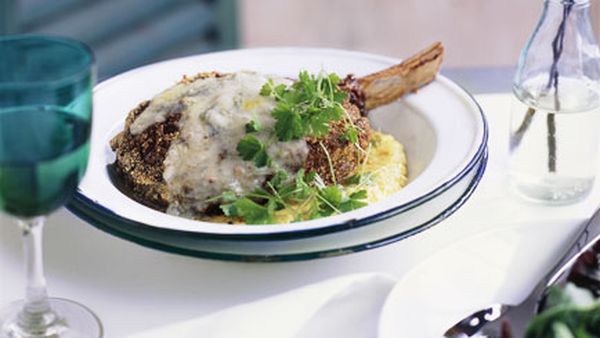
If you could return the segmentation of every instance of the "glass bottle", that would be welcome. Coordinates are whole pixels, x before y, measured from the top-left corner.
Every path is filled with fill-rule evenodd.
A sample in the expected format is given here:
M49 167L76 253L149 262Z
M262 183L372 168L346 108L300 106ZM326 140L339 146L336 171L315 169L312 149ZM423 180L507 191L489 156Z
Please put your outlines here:
M513 85L514 100L511 112L510 149L510 173L512 185L519 194L533 200L556 204L565 204L579 201L589 193L595 178L600 126L600 50L594 36L589 12L590 0L545 0L540 20L521 54Z

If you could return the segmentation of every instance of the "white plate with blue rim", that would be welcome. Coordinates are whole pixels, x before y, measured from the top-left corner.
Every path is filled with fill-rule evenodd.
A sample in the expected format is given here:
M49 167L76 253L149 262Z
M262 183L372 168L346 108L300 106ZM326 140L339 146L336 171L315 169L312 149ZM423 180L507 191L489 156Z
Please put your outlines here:
M448 217L465 203L476 188L484 172L487 161L487 126L482 110L472 96L455 83L440 75L429 85L392 103L369 112L369 118L373 128L392 135L405 146L408 162L409 184L400 191L381 201L347 213L304 222L254 226L203 222L169 215L140 204L121 192L111 179L106 166L114 162L114 154L108 145L111 138L122 129L124 119L130 110L176 82L185 74L190 75L208 71L229 72L248 70L294 78L303 69L316 73L323 70L344 76L351 73L360 76L379 71L401 61L394 58L342 50L295 48L268 48L239 50L199 55L161 62L132 70L100 83L94 90L94 110L92 140L88 170L73 200L68 207L73 213L98 228L119 237L148 247L191 256L229 260L252 261L274 261L301 260L340 255L370 249L397 242L426 230Z

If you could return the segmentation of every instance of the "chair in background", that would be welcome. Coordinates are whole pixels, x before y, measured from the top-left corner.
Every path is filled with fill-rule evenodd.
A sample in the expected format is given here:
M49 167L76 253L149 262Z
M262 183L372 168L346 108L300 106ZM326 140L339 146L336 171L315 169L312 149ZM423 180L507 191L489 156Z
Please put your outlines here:
M71 37L87 43L94 49L96 55L100 80L141 65L170 58L219 50L235 48L238 44L237 19L237 0L42 0L0 0L0 34L25 33L34 33L56 35Z

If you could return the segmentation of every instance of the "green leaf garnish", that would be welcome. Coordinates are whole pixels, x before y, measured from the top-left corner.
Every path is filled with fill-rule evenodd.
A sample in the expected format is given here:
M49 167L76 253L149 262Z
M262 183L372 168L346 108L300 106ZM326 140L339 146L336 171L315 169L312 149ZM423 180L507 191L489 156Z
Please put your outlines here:
M227 204L222 204L221 203L220 208L225 216L232 217L236 217L237 215L237 211L235 207L234 203L225 203Z
M366 190L360 190L355 192L354 192L348 197L351 199L358 200L365 199L369 196L368 195Z
M358 142L358 135L359 135L357 127L353 125L348 125L343 135L345 140L349 141L349 142L354 144Z
M551 288L546 300L546 306L543 312L535 317L529 324L525 336L527 338L596 338L600 337L600 300L594 300L592 293L585 289L576 287L568 282L565 287L555 287Z
M266 151L266 147L256 136L252 135L245 135L239 142L236 149L241 158L247 161L253 161L256 167L263 167L269 164L270 160Z
M272 79L264 84L260 91L260 95L273 97L278 105L271 112L276 121L275 126L275 133L280 141L289 141L308 136L319 137L326 135L329 130L329 124L333 121L339 121L344 117L345 111L342 105L348 94L336 87L341 79L334 73L329 74L311 75L306 71L301 71L298 76L298 80L288 88L284 85L274 86Z
M366 205L367 192L363 189L352 193L348 196L341 185L322 186L314 173L307 173L301 168L294 177L290 177L288 173L282 170L277 171L267 183L267 188L257 190L243 197L237 197L232 193L221 195L224 202L220 207L226 216L239 217L249 224L264 224L273 223L275 210L289 209L294 216L294 221L302 221L327 216L360 208Z
M230 191L227 191L222 194L221 195L221 199L225 202L234 202L237 198L237 197L235 193Z
M259 92L259 95L264 96L270 96L273 92L273 88L274 84L272 79L268 79L268 80L261 88Z
M335 185L333 185L325 188L321 190L320 195L330 203L334 206L339 206L342 202L342 192L339 186Z
M298 76L298 80L290 86L283 84L276 85L271 78L262 86L259 92L260 96L269 96L275 100L276 105L271 112L271 116L275 119L275 123L273 132L279 141L283 142L300 139L306 137L321 137L327 134L331 123L346 118L346 128L342 137L352 143L358 143L358 130L345 110L343 104L347 97L347 93L338 88L340 79L335 73L312 75L305 71L301 71ZM245 137L238 143L238 151L244 160L253 160L258 167L268 165L270 160L266 154L266 146L257 139L249 139ZM262 131L262 126L255 118L245 124L245 133L253 133Z
M295 112L283 105L278 105L271 113L274 118L276 119L275 130L277 137L280 141L288 141L302 138L304 135L304 129L302 119L299 113Z
M233 203L233 205L235 212L235 216L241 217L249 224L267 224L272 223L272 209L268 206L264 206L257 203L248 198L241 198Z
M256 167L275 166L267 153L268 146L275 138L281 142L295 140L307 137L319 138L328 134L331 123L345 119L345 129L342 138L352 143L358 143L359 130L355 125L343 106L348 94L338 88L340 79L335 73L312 75L305 71L301 71L298 76L298 80L290 86L283 84L276 85L271 78L261 87L259 95L273 97L276 106L271 110L271 115L275 120L273 130L265 131L256 118L245 124L246 135L238 142L236 150L243 160L252 161ZM222 200L221 210L228 216L241 218L248 223L263 224L274 222L274 212L287 208L293 215L294 221L301 221L357 209L366 205L367 193L363 190L357 191L348 195L340 185L336 184L326 186L321 178L313 172L307 173L302 168L292 177L284 170L275 170L273 175L263 187L241 197L231 193L214 198ZM328 157L334 183L335 177L332 164L327 149L320 143ZM361 180L357 175L355 184L359 184ZM260 139L254 133L261 133ZM260 140L267 139L267 145Z
M286 171L282 170L278 170L269 182L270 182L273 187L278 190L282 189L285 185L288 180L288 175Z
M363 175L359 174L355 174L355 175L348 177L343 183L346 185L357 185L361 183L363 178Z
M261 130L261 126L259 122L257 120L253 119L252 120L247 123L246 122L245 129L246 133L250 133L257 132Z

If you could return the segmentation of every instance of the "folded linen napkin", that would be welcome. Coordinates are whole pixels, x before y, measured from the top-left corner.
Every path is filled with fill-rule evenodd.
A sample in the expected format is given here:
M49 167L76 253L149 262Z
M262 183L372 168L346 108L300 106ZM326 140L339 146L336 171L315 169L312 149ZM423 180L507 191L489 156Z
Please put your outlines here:
M343 276L307 286L262 300L233 307L208 316L151 330L130 336L128 338L162 338L166 337L183 338L229 338L233 337L256 338L274 337L281 338L307 338L324 337L367 338L376 336L378 322L381 309L385 300L395 283L394 279L388 275L372 273Z
M511 305L517 305L528 296L540 279L563 254L563 248L569 244L581 225L573 220L545 220L537 222L515 223L463 239L433 255L419 264L400 279L388 296L381 312L377 338L426 337L441 337L446 330L468 315L496 303ZM540 245L531 239L541 239L546 248L560 248L540 253ZM528 322L530 314L522 313L522 325Z

